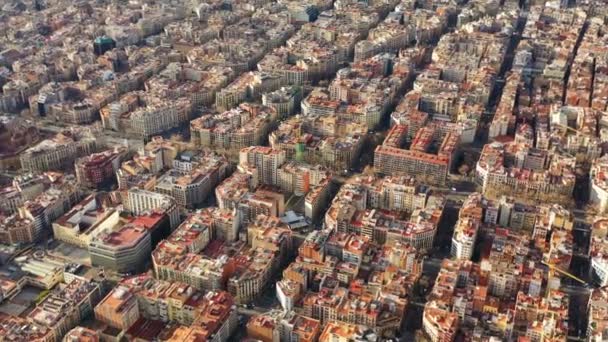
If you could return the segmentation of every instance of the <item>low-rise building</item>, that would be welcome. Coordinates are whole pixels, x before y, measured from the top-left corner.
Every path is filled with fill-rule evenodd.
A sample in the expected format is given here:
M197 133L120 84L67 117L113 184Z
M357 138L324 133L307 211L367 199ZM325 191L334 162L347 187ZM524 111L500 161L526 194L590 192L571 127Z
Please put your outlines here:
M67 332L92 314L95 306L100 299L101 295L100 286L96 283L75 279L64 287L54 289L33 311L29 313L28 318L35 323L48 328L52 335L54 340L58 340L64 336Z
M134 290L124 285L118 285L104 298L100 302L95 308L95 317L100 321L118 329L125 330L132 326L140 317L140 312L138 306L138 301L134 293Z
M254 316L248 321L247 328L247 333L248 337L265 342L285 341L290 342L300 341L303 342L316 342L319 336L321 326L318 320L307 317L297 314L292 311L282 311L274 310L267 313Z
M354 339L358 341L369 342L374 341L378 336L365 326L345 323L341 322L329 322L324 328L319 338L319 342L348 342Z
M465 217L467 218L461 218L457 221L452 239L451 252L451 256L456 259L471 260L474 251L477 234L479 227L479 223L476 219Z
M202 210L192 215L187 219L166 239L158 244L152 255L152 264L156 278L169 281L180 281L201 290L210 290L223 289L228 276L228 258L223 256L214 260L203 256L199 254L210 242L215 223L217 218L212 210Z
M593 289L589 298L588 309L587 331L586 333L589 340L594 342L606 340L608 337L608 294L605 288L601 288L597 289Z
M312 114L305 116L297 116L289 118L281 123L277 129L269 135L269 141L271 146L276 149L285 151L286 159L306 162L312 165L320 164L332 170L341 171L351 168L359 157L362 147L366 140L367 125L345 117L339 117L335 115Z
M593 280L601 286L608 286L608 239L605 235L603 236L594 236L591 238L590 253L591 268Z
M104 208L100 200L94 195L90 195L65 214L52 223L53 233L55 239L83 248L87 248L93 237L105 230L114 227L120 221L120 211L114 208Z
M62 342L71 342L75 341L84 342L99 342L101 339L100 334L96 331L85 327L77 326L71 330L63 337Z
M0 221L0 242L11 245L18 244L28 244L36 241L42 230L40 224L37 226L36 222L29 217L22 209L19 212L7 217L3 217Z
M165 341L180 341L201 338L207 341L223 342L228 340L237 326L236 307L233 298L225 291L214 291L202 292L183 282L170 282L155 279L148 274L142 274L137 276L123 279L100 303L95 309L97 319L116 328L137 334L136 329L145 321L167 324L167 329L160 333Z

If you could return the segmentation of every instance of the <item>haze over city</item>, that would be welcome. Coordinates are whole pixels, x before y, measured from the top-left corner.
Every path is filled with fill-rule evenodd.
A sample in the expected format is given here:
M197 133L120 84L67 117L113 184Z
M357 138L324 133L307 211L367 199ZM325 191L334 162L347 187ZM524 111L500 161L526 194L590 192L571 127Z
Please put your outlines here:
M515 342L608 341L608 0L0 0L0 341L87 342L157 341L162 342Z

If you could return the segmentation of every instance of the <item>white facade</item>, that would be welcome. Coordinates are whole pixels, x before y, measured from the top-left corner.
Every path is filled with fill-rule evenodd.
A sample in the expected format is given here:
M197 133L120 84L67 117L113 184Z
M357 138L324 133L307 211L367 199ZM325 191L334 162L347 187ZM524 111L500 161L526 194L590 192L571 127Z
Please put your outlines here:
M591 258L591 267L593 274L594 279L596 280L601 287L608 286L608 262L604 257L598 256L600 257L595 257Z

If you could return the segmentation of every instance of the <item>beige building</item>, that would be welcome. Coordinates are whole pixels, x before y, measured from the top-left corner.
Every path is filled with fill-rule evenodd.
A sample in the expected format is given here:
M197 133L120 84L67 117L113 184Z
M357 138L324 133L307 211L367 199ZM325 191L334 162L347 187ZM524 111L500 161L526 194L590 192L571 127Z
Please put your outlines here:
M269 147L259 146L250 146L252 147L247 147L241 150L239 156L239 164L243 167L250 167L255 169L258 175L258 179L262 184L273 185L278 185L278 169L285 161L285 152L280 150L276 150Z
M262 96L262 103L266 106L274 108L280 118L284 118L290 116L295 113L299 106L302 96L302 88L295 86L290 86L288 87L283 87L280 89L272 92L264 93Z
M126 94L117 101L111 103L100 110L102 122L104 129L136 135L146 138L165 132L182 124L187 123L190 119L192 108L192 104L190 100L183 97L167 101L159 95L148 93L141 91L137 91Z
M226 158L212 153L202 156L196 156L191 152L185 152L173 161L173 168L158 178L154 187L154 191L170 196L175 199L177 205L183 208L194 208L199 206L206 201L213 190L226 176L231 168L231 166Z
M104 230L109 229L117 225L120 220L120 212L112 208L102 208L96 199L94 195L90 195L71 209L71 210L52 223L53 233L55 239L83 248L87 248L92 238Z
M98 284L83 280L74 280L64 286L55 288L42 302L38 304L34 310L28 314L29 320L49 329L55 341L59 340L70 330L91 314L101 295L101 291Z
M140 317L138 302L133 290L123 285L117 285L95 308L95 318L100 321L118 329L125 330L132 326Z
M385 140L384 144L377 147L374 153L374 166L378 172L388 175L406 175L414 177L422 181L429 182L436 184L445 184L459 140L458 135L449 133L445 135L441 141L439 150L437 154L432 153L428 153L428 149L435 137L435 130L426 127L419 130L411 144L409 149L403 149L390 143L395 135L404 135L407 129L399 125L394 125Z
M275 268L277 261L275 257L275 253L268 250L258 248L252 250L248 253L239 257L236 264L236 269L228 280L227 289L233 296L238 304L248 303L256 298L266 286L270 277L272 272Z
M203 114L202 116L190 122L191 140L196 146L210 147L231 150L239 150L245 147L263 144L272 125L277 120L277 114L274 108L256 104L248 103L242 103L237 107L224 112L218 113Z
M51 139L43 140L38 144L26 150L20 157L22 169L32 172L41 172L51 170L60 170L64 168L72 166L72 163L78 158L95 152L96 146L96 139L91 132L84 131L77 135L72 132L66 132L60 133Z

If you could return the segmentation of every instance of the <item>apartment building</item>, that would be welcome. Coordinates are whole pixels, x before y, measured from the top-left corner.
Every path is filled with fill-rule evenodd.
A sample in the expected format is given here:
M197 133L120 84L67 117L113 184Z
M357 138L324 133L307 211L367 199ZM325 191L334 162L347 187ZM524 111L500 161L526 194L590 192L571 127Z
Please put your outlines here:
M150 191L134 188L127 191L127 208L136 215L140 215L146 212L158 209L164 211L169 217L171 229L173 229L179 225L180 219L178 208L175 201L172 197L163 194Z
M262 94L262 101L263 105L274 108L276 111L279 118L285 118L294 114L299 108L302 97L303 88L296 86L288 86L286 87L282 87L278 90Z
M78 326L68 332L64 337L64 341L71 341L73 340L87 342L96 342L100 340L100 336L99 332L84 327Z
M254 248L247 252L236 257L235 262L235 271L230 274L227 285L227 290L234 298L237 303L242 304L248 303L257 298L257 297L266 286L271 275L278 263L277 259L274 252L260 248Z
M56 288L28 315L28 319L33 322L49 329L52 339L58 340L64 336L67 332L89 316L100 299L101 293L99 284L83 280L75 279L62 288Z
M19 212L4 218L0 223L0 241L5 244L17 244L21 243L25 244L35 242L40 233L42 227L37 227L35 221L31 219L22 211Z
M126 94L117 101L110 104L100 110L103 125L104 129L140 136L145 139L165 132L182 124L187 123L190 119L192 108L192 104L190 100L182 97L169 102L164 101L161 96L141 91L137 91Z
M605 288L591 290L588 306L588 314L587 335L590 341L601 341L607 338L606 327L608 314L607 307L608 294Z
M471 260L474 251L477 234L479 227L479 221L472 218L460 218L456 224L452 240L451 251L451 255L453 258L465 260Z
M595 282L602 286L608 285L608 256L606 253L606 248L608 248L608 238L605 236L593 236L591 239L590 253L591 265L591 271L593 278ZM605 222L601 221L596 223L597 225L606 224Z
M367 130L367 125L347 118L330 115L315 114L310 116L292 117L282 122L277 129L269 135L269 141L272 148L286 151L286 158L290 160L303 161L313 165L320 164L336 171L341 171L351 168L359 156L364 143Z
M120 168L120 164L126 153L126 148L121 147L93 154L77 159L74 164L76 176L79 183L86 187L97 189L102 186L112 184L115 180L116 171Z
M239 150L245 147L263 144L271 127L276 120L278 115L275 109L270 107L248 103L242 103L238 107L219 113L203 114L201 117L191 121L190 126L192 141L196 146L210 147L231 150Z
M273 342L279 339L282 341L289 341L316 342L319 335L321 327L319 321L300 315L296 314L292 311L281 311L275 310L267 313L254 316L249 321L247 325L247 333L248 337L257 339L266 342Z
M92 154L95 150L97 145L96 139L93 133L85 130L79 131L67 131L60 133L49 139L43 140L36 145L25 150L20 156L20 160L22 168L30 172L42 172L50 170L60 170L64 168L71 167L74 161L80 157Z
M304 202L305 212L305 216L313 221L317 221L321 219L322 212L327 206L329 202L331 193L331 182L329 179L326 181L321 183L317 186L312 188L305 196Z
M590 179L591 177L590 186L590 202L598 208L599 212L605 212L608 207L608 186L607 182L608 176L608 157L597 158L593 164L590 171Z
M492 198L508 188L513 197L530 201L541 199L550 199L558 203L570 201L575 181L574 169L576 164L575 158L555 153L548 158L541 150L530 148L525 144L514 142L504 144L499 142L494 142L484 146L479 160L476 166L476 176L479 183L483 185L484 195Z
M174 168L159 176L154 187L154 191L172 197L178 206L184 208L196 208L206 201L212 191L228 174L231 168L227 159L213 153L209 153L199 157L194 156L192 152L183 152L173 162Z
M280 150L276 150L270 147L258 146L251 146L241 149L239 156L239 165L246 168L249 167L254 169L257 175L258 181L267 185L279 185L278 169L285 161L286 155L285 151Z
M210 243L213 229L218 219L222 224L226 222L222 217L218 217L213 210L203 210L195 213L189 217L167 238L159 243L152 254L152 261L155 277L162 280L183 282L201 290L223 289L227 276L228 258L223 256L213 260L198 254Z
M437 154L427 152L434 140L434 130L426 127L419 130L411 144L409 150L391 146L390 142L397 131L405 132L399 125L395 125L389 133L384 143L376 148L374 155L374 167L380 172L387 175L407 175L422 180L437 184L445 184L449 172L456 153L456 149L459 139L457 135L449 133L442 139Z

